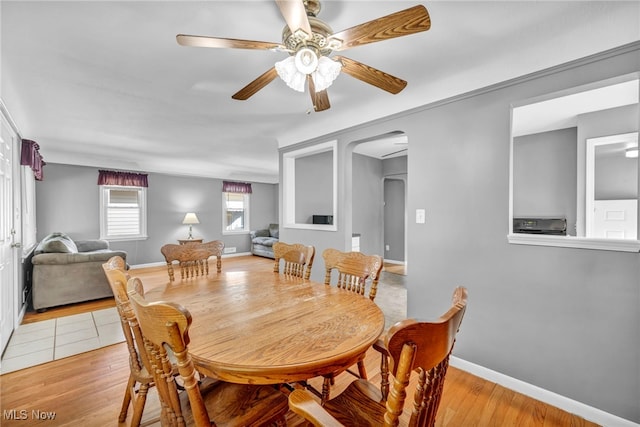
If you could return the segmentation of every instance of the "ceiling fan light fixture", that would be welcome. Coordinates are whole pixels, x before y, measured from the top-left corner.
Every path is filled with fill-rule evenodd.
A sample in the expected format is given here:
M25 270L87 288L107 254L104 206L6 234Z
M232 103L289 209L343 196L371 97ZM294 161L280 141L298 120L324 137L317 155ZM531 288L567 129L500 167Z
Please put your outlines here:
M316 92L322 91L328 88L338 76L340 73L342 66L341 62L332 60L325 56L321 56L319 59L316 71L312 73L312 75Z
M319 61L316 52L309 48L304 47L298 50L295 55L295 65L298 71L306 75L310 74L316 70L318 66Z
M296 66L294 56L289 56L285 59L275 63L275 68L278 75L289 87L299 92L304 92L304 90L306 79L306 75L300 72Z

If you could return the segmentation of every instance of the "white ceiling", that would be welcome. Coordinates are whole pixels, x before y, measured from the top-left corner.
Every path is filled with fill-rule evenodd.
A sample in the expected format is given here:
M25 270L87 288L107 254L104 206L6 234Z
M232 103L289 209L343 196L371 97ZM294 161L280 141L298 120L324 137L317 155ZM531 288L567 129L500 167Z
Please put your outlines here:
M408 136L400 131L395 131L387 134L378 135L358 141L353 141L360 144L354 146L353 152L355 153L362 154L382 160L395 157L406 156L408 153Z
M1 46L0 95L24 137L38 142L46 162L266 182L278 182L278 147L302 141L602 51L640 39L640 1L437 1L429 2L324 0L319 17L337 31L422 3L431 14L432 26L429 31L346 50L341 54L409 81L406 89L396 96L342 74L329 89L330 110L312 113L309 95L292 91L278 78L245 102L232 100L230 96L285 57L286 53L254 50L190 48L177 45L175 37L178 33L278 42L285 22L273 0L239 1L0 1Z

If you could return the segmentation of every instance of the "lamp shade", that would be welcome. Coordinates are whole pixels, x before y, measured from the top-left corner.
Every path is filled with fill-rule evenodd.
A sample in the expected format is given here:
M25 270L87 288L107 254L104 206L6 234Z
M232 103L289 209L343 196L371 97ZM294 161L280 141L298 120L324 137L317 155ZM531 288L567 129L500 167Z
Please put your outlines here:
M283 81L291 88L299 92L304 92L304 90L306 79L306 75L300 72L295 65L295 59L292 55L283 60L275 63L276 72Z
M199 221L195 213L186 213L182 223L185 224L199 224Z
M328 88L339 75L342 67L342 62L332 60L325 56L320 57L317 69L312 74L313 79L316 92L322 91Z

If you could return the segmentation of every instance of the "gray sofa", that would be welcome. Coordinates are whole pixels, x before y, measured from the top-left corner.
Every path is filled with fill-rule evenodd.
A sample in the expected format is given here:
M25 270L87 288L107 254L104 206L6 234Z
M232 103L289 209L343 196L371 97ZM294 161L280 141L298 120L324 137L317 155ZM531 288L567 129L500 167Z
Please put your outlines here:
M250 232L251 240L251 250L252 254L275 259L272 247L274 243L279 241L279 224L270 224L269 228L256 230Z
M73 240L67 235L63 233L52 233L43 239L35 249L31 261L33 266L32 283L32 305L35 310L42 311L47 308L72 303L81 302L113 296L112 292L101 265L112 257L117 255L126 260L126 252L110 250L108 241L102 240Z

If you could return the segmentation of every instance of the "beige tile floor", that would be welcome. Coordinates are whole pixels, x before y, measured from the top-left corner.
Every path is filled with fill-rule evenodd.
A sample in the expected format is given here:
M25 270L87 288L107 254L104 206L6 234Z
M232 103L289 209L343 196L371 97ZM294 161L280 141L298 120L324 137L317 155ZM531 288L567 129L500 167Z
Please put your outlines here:
M0 362L0 374L3 374L81 353L125 341L116 307L114 307L101 310L21 325L14 332Z

